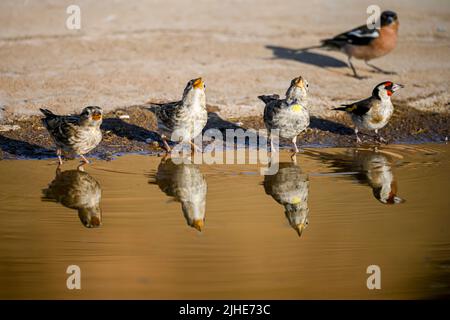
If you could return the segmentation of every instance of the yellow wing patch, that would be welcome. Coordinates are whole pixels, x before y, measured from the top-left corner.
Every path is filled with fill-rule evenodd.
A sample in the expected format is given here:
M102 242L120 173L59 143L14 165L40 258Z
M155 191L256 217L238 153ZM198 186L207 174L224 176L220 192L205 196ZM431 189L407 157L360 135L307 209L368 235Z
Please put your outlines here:
M301 201L302 200L298 197L293 197L291 201L292 204L299 204Z
M303 108L303 106L299 104L295 104L291 106L291 110L295 112L300 112Z
M357 107L357 105L353 105L348 107L345 109L345 111L350 112L354 111Z

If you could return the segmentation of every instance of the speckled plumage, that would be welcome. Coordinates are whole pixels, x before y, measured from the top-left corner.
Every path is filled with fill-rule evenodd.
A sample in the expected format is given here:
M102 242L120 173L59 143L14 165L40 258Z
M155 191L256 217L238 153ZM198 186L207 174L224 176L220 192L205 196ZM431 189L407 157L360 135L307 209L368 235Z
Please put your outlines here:
M68 116L62 115L56 115L49 110L45 109L40 109L45 116L46 117L41 120L48 131L58 150L58 156L60 156L60 151L64 151L68 153L73 153L82 156L96 147L102 141L102 135L100 127L102 120L102 109L95 106L90 106L83 109L82 113L79 115Z
M43 190L43 200L50 201L55 201L60 203L64 206L78 211L79 218L83 225L89 228L94 227L99 227L101 224L102 216L100 204L102 193L100 185L92 176L85 172L78 170L70 170L62 172L58 169L54 180L49 184L48 188Z
M175 198L175 200L181 203L184 216L188 225L201 231L204 225L205 217L206 202L207 184L205 179L198 166L193 164L176 164L170 159L163 159L158 167L156 178L156 183L164 193Z
M201 133L207 122L206 98L204 81L200 78L189 81L184 91L182 100L174 102L153 106L150 110L154 112L157 118L158 126L158 130L163 140L170 140L176 142L182 142L189 143Z
M264 187L266 194L272 196L274 200L284 206L285 210L285 215L289 222L292 228L296 230L299 236L309 223L308 218L309 210L308 205L309 183L308 176L302 172L301 168L293 163L280 163L278 172L274 175L266 175L264 179Z
M298 152L296 141L297 136L309 126L310 120L307 97L307 93L309 89L309 85L307 81L301 77L293 79L284 99L280 99L279 95L263 96L257 97L262 100L266 105L264 111L264 122L267 129L270 132L275 129L279 130L279 134L281 138L290 139L293 143L295 152Z

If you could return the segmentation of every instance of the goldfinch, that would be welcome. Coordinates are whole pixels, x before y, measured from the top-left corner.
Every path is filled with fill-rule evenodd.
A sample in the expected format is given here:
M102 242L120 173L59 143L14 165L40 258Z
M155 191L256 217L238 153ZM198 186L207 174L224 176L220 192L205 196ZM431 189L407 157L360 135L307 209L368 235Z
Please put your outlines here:
M340 107L335 108L332 110L344 111L350 114L354 127L357 143L362 142L358 135L359 130L374 130L377 137L380 142L386 142L386 140L380 136L378 130L384 127L389 121L394 111L394 107L391 100L391 97L395 92L404 87L403 85L394 83L390 81L386 81L379 84L373 89L371 97L352 103L343 105Z

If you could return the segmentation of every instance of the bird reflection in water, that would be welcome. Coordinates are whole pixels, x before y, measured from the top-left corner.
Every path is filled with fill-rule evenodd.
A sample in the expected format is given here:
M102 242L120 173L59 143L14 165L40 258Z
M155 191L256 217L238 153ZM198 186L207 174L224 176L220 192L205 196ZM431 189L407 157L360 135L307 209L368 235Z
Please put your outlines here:
M350 149L344 154L334 154L320 153L320 158L325 161L330 163L333 171L337 173L354 173L350 175L345 175L351 177L360 183L370 186L373 192L373 196L379 201L384 204L399 204L406 201L397 195L398 191L397 184L392 168L394 158L390 155L378 150Z
M58 167L54 180L49 184L48 188L43 190L42 201L53 201L61 203L64 206L78 211L79 218L83 225L88 228L99 227L102 222L102 215L100 205L102 191L99 183L90 175L84 171L76 170L61 171Z
M274 175L266 175L263 183L266 194L270 195L277 202L284 206L285 210L285 215L291 227L296 230L299 236L300 236L309 223L308 217L309 213L308 203L309 183L308 175L303 173L300 167L295 163L280 163L278 172Z
M177 164L173 162L171 158L163 158L158 167L156 175L156 183L163 192L177 201L181 203L182 210L185 218L188 225L200 231L204 229L205 217L207 184L205 179L198 166L190 163L186 164L185 163Z

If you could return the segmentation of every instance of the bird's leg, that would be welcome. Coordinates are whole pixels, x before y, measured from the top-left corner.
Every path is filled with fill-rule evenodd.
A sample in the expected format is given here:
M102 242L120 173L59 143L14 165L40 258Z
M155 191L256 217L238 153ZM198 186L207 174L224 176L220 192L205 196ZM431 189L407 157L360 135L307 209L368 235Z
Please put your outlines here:
M85 159L84 155L80 155L80 156L82 159L81 163L78 165L77 169L81 171L84 171L84 167L82 167L86 164L89 164L90 162L86 157Z
M378 142L383 143L387 143L387 140L382 137L378 132L378 129L375 129L375 133L377 137Z
M80 155L80 156L82 159L81 163L78 165L77 169L81 171L85 171L84 170L83 166L86 164L89 164L90 162L86 157L85 159L84 155Z
M171 151L171 149L167 141L167 139L165 135L161 135L161 137L165 151L167 152L165 153L170 153Z
M270 132L268 142L270 146L270 151L271 153L275 152L275 148L273 144L273 141L271 133Z
M361 143L362 141L358 135L358 128L355 127L354 131L356 136L356 143Z
M374 70L381 73L388 75L395 75L398 73L391 71L387 71L380 68L372 64L371 64L367 61L365 61L366 65L370 67Z
M357 73L355 68L352 63L351 58L351 56L348 56L348 63L352 70L354 75L354 77L359 79L361 78Z
M291 158L293 161L297 153L299 153L299 150L297 146L297 136L296 136L292 139L293 147L294 145L293 151L293 155L292 153Z
M58 167L63 164L62 158L61 156L62 152L61 149L58 148L56 152L58 159L59 163Z
M191 151L192 153L196 152L200 153L202 152L201 148L196 145L196 144L191 141L189 141L189 143L191 147Z

